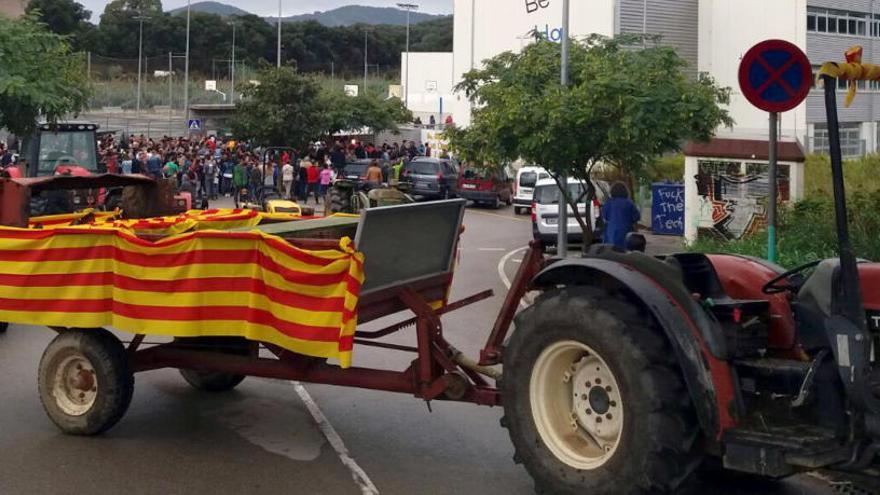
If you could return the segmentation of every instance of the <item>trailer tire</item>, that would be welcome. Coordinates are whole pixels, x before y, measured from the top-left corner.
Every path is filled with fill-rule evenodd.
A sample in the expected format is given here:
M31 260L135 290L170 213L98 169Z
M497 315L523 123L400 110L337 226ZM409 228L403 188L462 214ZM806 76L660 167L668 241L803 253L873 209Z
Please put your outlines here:
M66 434L87 436L100 434L115 425L122 417L130 405L133 395L134 379L126 351L121 342L109 330L99 329L74 329L63 331L48 345L42 356L39 367L38 385L40 400L49 418Z
M0 322L0 334L1 334L5 333L8 329L9 323L7 322Z
M244 375L236 375L227 373L213 372L206 372L184 369L179 369L180 373L185 380L195 389L215 393L226 392L232 390L246 378Z
M180 369L179 371L184 380L195 389L215 393L220 393L234 390L247 376L221 372L202 371L187 369ZM231 337L199 337L197 338L181 338L176 340L177 345L197 347L203 350L232 355L245 356L249 355L251 347L249 341L243 338Z
M517 317L517 328L511 337L505 355L501 388L504 407L503 426L507 427L516 451L514 460L522 463L535 480L538 493L595 495L664 493L674 491L690 480L703 458L697 419L670 345L640 308L599 288L578 286L548 291Z

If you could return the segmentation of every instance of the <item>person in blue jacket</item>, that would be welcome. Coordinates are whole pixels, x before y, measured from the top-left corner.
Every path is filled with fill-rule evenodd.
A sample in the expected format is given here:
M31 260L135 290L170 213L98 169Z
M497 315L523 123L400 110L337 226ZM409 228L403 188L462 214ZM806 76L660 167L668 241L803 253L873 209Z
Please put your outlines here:
M613 245L623 250L625 249L625 239L627 234L633 231L634 225L640 220L640 213L637 207L629 197L629 192L623 183L618 182L612 185L609 198L602 207L601 216L605 223L603 235L603 243Z

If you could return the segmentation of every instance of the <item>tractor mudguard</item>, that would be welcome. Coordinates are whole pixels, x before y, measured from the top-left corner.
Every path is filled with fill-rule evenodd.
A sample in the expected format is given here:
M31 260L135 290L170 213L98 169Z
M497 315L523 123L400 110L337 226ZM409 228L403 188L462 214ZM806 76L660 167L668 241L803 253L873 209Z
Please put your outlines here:
M738 395L733 373L727 362L716 357L726 355L726 346L716 322L706 313L681 284L674 282L673 273L656 260L644 255L614 253L610 256L604 253L601 258L583 258L558 261L546 268L534 278L532 286L537 289L569 285L602 285L610 281L629 289L636 302L650 312L661 327L673 347L701 425L707 437L718 439L725 429L735 426L742 405ZM634 267L629 257L645 258L634 262L640 265L649 262L655 264L650 275L640 268ZM611 257L620 259L602 259Z

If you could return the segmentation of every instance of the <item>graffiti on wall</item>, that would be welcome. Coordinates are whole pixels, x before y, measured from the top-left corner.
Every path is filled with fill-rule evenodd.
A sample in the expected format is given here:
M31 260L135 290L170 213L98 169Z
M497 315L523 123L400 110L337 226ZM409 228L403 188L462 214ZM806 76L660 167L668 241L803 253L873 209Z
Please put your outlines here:
M767 202L769 195L769 176L767 164L701 160L698 166L699 174L695 176L700 203L698 235L705 235L728 240L738 239L763 229L767 224ZM789 179L790 171L788 165L779 165L777 181L779 198L783 202L789 199Z

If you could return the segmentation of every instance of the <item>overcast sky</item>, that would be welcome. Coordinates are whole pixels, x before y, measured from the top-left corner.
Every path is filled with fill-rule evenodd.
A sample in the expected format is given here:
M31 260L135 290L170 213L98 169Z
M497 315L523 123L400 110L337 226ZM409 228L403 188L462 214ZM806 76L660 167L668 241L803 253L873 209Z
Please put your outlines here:
M329 10L342 6L355 4L385 7L394 6L401 0L282 0L282 14L285 16ZM262 16L272 16L277 15L278 0L216 0L222 3L229 4ZM409 1L405 3L414 3L420 5L420 11L437 14L451 14L453 0L421 0ZM107 0L78 0L89 10L93 12L93 22L98 22L100 15L108 2ZM167 10L186 5L186 0L162 0L163 8ZM192 0L193 4L199 0Z

